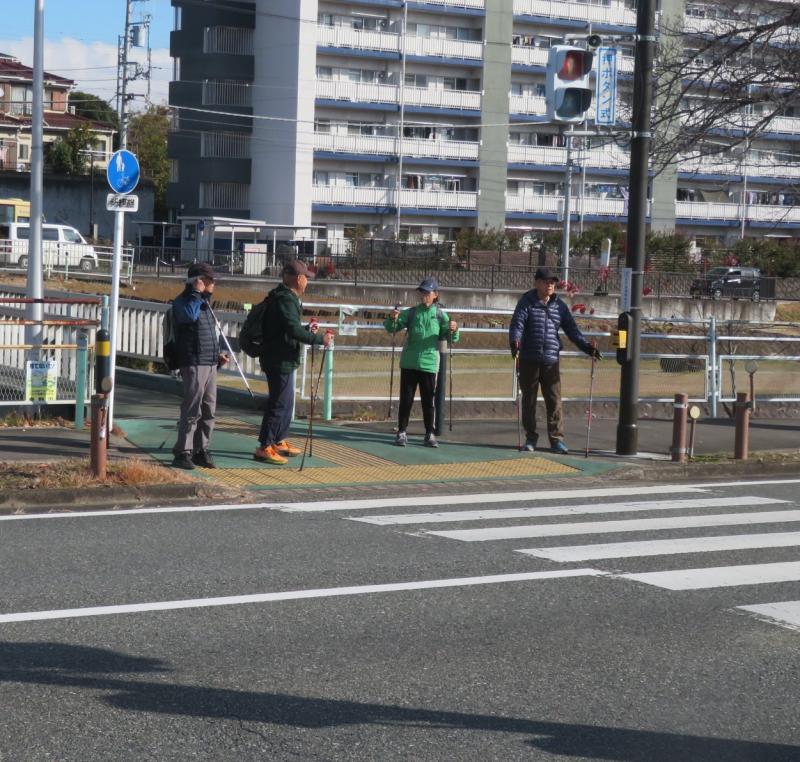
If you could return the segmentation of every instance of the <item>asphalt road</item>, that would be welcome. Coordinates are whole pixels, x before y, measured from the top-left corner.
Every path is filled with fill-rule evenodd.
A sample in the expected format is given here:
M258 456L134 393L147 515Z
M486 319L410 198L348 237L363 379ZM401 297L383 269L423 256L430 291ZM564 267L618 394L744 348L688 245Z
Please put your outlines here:
M0 760L620 760L641 762L800 761L800 715L796 706L800 673L800 603L753 611L741 607L800 601L800 480L730 485L609 486L610 491L531 493L507 501L499 496L439 498L423 506L418 500L209 510L150 511L61 517L0 517L0 698Z

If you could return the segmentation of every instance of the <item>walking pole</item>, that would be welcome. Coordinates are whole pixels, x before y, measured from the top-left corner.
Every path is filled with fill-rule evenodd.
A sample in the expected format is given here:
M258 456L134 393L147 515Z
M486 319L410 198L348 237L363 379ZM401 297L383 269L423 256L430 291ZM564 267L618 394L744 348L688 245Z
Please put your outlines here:
M315 384L313 380L313 368L315 347L312 343L310 375L309 381L311 398L310 399L309 423L306 440L304 444L303 454L299 471L303 471L306 455L313 457L313 427L314 403L317 396L325 364L324 359L324 352L328 351L328 347L323 347L323 359L320 363L320 367Z
M453 428L453 375L452 354L453 348L452 331L450 331L448 339L448 362L449 384L449 410L448 414L449 422L449 431L452 432Z
M389 403L386 420L390 420L392 416L393 388L393 382L395 362L396 346L396 330L395 330L392 332L392 342L391 361L390 380ZM396 304L393 310L399 312L401 306L400 304ZM396 329L396 320L395 321L395 328Z
M514 358L517 387L516 401L517 409L517 421L518 443L518 450L522 452L522 417L521 396L522 394L519 371L519 350Z
M593 413L593 389L595 377L596 365L597 361L593 352L591 359L590 383L589 392L589 403L587 421L587 429L585 453L585 457L588 458L590 449L590 436ZM592 342L592 346L593 350L596 349L596 342Z
M237 358L213 310L209 303L208 308L216 325L218 331L221 336L230 356L233 361L238 372L253 401L257 406L257 401Z

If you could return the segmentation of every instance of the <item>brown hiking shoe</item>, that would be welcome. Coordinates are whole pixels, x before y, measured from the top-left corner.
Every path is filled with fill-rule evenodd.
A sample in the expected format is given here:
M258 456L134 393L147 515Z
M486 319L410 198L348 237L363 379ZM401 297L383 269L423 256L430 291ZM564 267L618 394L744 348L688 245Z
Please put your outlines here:
M274 445L279 454L288 457L295 457L302 454L302 450L292 445L285 440L284 440Z
M276 465L284 465L289 461L279 453L274 445L269 445L267 446L257 448L253 456L255 460Z

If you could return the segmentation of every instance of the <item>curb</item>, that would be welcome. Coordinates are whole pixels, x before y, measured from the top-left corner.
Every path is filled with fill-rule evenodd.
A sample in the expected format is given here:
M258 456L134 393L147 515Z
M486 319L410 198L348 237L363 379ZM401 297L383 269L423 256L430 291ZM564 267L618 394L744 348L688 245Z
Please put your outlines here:
M206 499L218 497L221 493L204 483L192 484L151 485L136 487L125 486L97 487L91 490L43 489L20 491L4 495L0 494L0 515L34 513L57 513L139 507L152 501L163 501L171 505L198 499Z
M743 461L738 461L715 463L678 463L667 465L648 465L630 464L606 475L610 479L621 480L672 481L688 481L729 477L790 476L800 477L800 461L774 462L757 457Z

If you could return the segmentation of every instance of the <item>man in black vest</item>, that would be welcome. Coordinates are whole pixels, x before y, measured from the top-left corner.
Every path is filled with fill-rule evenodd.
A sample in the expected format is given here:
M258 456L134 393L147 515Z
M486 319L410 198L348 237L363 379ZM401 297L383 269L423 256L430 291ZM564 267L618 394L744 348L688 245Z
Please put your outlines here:
M181 407L177 440L173 449L174 457L172 467L190 470L198 466L209 468L215 467L209 448L210 437L214 426L217 392L217 369L230 359L220 351L220 341L215 321L208 304L215 288L216 272L207 263L195 263L189 267L186 286L181 294L174 299L172 306L176 331L176 351L183 384L183 401Z

